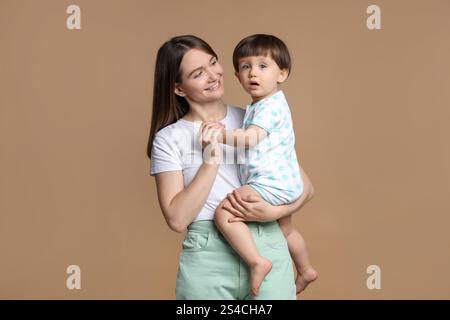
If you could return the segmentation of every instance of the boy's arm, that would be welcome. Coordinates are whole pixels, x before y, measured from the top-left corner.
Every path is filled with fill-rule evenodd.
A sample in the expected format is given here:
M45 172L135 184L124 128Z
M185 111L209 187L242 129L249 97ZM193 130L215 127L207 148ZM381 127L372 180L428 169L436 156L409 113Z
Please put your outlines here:
M254 125L250 125L247 129L239 129L229 130L223 129L221 134L218 138L218 142L236 147L240 147L251 148L257 144L267 136L267 132L259 126Z

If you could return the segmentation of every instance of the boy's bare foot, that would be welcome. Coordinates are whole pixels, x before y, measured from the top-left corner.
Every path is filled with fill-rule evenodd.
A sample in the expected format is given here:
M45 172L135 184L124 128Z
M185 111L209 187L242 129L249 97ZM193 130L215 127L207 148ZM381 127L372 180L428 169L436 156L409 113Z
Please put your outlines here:
M318 273L312 268L310 268L302 272L298 272L296 280L296 293L298 294L303 291L305 290L309 283L313 282L314 281L318 278Z
M257 296L259 293L259 289L263 281L269 272L271 271L272 265L271 261L265 258L262 258L259 262L250 268L250 272L251 290L252 295Z

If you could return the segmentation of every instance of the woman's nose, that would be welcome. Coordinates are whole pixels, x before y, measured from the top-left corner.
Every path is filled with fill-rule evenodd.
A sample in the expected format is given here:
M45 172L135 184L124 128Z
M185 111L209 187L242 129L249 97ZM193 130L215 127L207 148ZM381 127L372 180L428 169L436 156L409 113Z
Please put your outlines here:
M219 75L217 73L210 69L207 70L208 77L210 81L214 81L218 79L219 77Z

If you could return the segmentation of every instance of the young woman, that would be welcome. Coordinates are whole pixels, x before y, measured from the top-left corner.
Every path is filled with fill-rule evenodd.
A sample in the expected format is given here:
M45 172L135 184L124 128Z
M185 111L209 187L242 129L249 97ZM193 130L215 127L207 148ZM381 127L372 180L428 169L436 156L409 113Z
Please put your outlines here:
M305 172L301 168L301 175L305 185L303 194L293 204L273 206L256 196L244 198L232 190L239 188L238 167L234 156L236 151L234 147L219 144L216 139L222 128L233 129L242 127L245 110L225 104L222 100L224 94L223 71L216 54L206 42L194 36L188 35L173 38L163 44L157 54L154 83L152 120L147 152L151 162L151 175L155 177L160 206L169 227L176 232L188 231L182 245L176 284L176 299L296 299L296 290L292 263L285 238L276 220L289 215L300 209L312 196L313 188ZM216 228L213 220L216 207L227 196L228 202L223 206L235 216L236 221L246 221L252 233L259 251L272 261L272 269L261 285L258 296L251 295L249 285L249 269ZM206 125L202 124L208 121L214 121Z

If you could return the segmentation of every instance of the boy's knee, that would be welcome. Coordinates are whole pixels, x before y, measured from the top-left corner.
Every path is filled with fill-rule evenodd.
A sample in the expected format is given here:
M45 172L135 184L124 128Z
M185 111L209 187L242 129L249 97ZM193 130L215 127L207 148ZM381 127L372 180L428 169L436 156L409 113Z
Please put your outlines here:
M216 208L214 216L214 221L217 223L223 223L223 222L228 220L228 213L223 207L223 203L222 203Z
M283 235L287 238L294 230L293 225L291 223L283 222L284 223L279 223L280 227L281 231L282 229Z
M292 234L293 230L293 228L285 227L287 228L281 228L283 234L285 238L287 238Z

